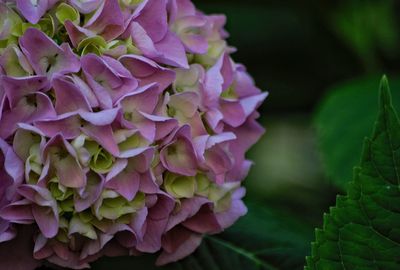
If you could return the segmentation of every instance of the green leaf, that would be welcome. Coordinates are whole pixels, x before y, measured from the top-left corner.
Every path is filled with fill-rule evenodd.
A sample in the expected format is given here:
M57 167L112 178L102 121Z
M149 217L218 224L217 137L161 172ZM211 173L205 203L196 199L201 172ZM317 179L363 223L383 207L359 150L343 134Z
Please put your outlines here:
M154 270L158 269L163 270L223 270L227 269L232 270L291 269L301 269L304 264L304 258L308 251L308 244L312 237L312 227L290 218L290 214L271 210L254 203L248 203L249 213L238 221L235 225L220 235L205 237L202 244L194 254L178 262L162 267L155 267L156 255L146 255L135 257L103 258L92 264L92 269L99 270L120 269L118 270L139 269Z
M362 149L362 143L364 138L370 134L370 130L374 123L378 110L378 105L376 101L376 90L378 85L379 77L368 77L370 78L356 80L333 88L321 104L315 119L315 123L319 148L321 150L322 158L328 178L337 186L345 191L346 184L352 179L352 169L354 165L359 163L359 159ZM396 108L400 108L400 79L390 80L393 87L394 104Z
M360 166L355 168L353 181L349 184L346 195L337 197L336 206L330 209L330 213L325 215L323 229L316 229L316 240L312 245L311 256L307 258L307 270L318 269L380 269L391 270L400 269L400 137L400 121L392 104L390 92L386 77L384 77L381 82L379 109L379 115L371 139L365 139Z

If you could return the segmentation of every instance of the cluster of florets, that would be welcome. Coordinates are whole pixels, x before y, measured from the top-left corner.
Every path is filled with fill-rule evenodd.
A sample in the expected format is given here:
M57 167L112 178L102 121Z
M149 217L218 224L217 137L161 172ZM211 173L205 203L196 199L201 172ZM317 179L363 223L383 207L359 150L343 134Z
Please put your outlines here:
M245 153L264 131L255 120L258 116L256 110L267 95L258 90L242 65L234 64L229 55L234 50L226 45L225 16L207 16L196 10L190 0L0 0L0 239L1 245L12 243L29 228L28 241L32 242L31 256L36 260L46 260L57 265L79 269L88 267L90 262L101 256L132 255L161 251L156 264L164 264L181 259L195 250L204 235L221 232L247 212L242 200L244 189L239 185L252 165L245 157Z

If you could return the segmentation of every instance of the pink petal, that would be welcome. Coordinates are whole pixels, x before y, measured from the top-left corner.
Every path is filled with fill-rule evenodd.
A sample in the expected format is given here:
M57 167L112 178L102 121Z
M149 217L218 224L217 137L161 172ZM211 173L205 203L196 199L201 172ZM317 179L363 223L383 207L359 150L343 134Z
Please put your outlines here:
M197 171L197 159L194 148L190 140L182 134L189 132L189 126L184 125L175 135L174 140L162 148L160 152L160 159L164 167L170 171L179 174L188 176L192 176L196 175Z
M139 86L144 86L152 83L157 82L161 91L163 91L169 86L170 86L175 79L175 73L168 69L163 68L154 62L142 56L136 55L130 54L132 55L125 55L120 58L121 63L130 71L133 76L139 79Z
M167 0L149 0L144 8L139 15L135 20L137 22L145 29L146 29L147 33L154 42L158 42L164 38L168 30L167 17L166 8Z
M164 250L157 259L156 263L157 267L163 265L180 260L194 252L198 246L200 246L202 240L202 236L200 234L194 233L184 228L180 227L173 230L167 233L163 238L163 244ZM168 252L165 247L169 247Z
M34 204L33 206L32 204L32 212L37 224L43 235L47 237L47 238L51 238L56 236L58 232L58 213L54 213L51 208L39 206Z
M49 6L48 0L38 0L36 6L32 1L20 0L16 0L17 7L18 9L22 14L30 23L34 24L38 23L38 22L42 16L46 13L47 9Z
M45 147L43 157L52 159L51 165L55 167L57 175L61 184L67 187L76 188L83 187L86 183L86 175L80 165L77 159L76 153L74 149L66 140L62 135L58 134L56 136L49 140ZM51 151L55 151L57 154L60 150L61 152L67 151L68 155L58 155L54 153L48 153Z
M138 173L134 171L130 171L128 170L122 172L107 182L106 186L114 190L120 194L129 201L133 200L133 199L136 195L139 189L140 177Z
M124 30L124 22L122 13L119 5L118 0L104 0L100 7L96 11L90 19L85 25L85 28L89 29L89 30L101 35L107 40L111 40L115 38L121 34Z
M65 77L58 76L52 80L52 85L55 92L56 98L55 108L58 114L61 114L69 112L73 112L77 110L91 111L90 104L89 106L88 102L85 97L77 87L72 83L68 81Z

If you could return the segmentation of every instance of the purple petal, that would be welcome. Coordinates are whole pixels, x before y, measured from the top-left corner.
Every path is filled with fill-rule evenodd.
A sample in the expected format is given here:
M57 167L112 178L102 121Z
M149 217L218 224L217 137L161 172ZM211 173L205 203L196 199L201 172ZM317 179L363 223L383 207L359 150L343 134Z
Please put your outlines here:
M79 10L79 12L86 14L87 14L97 9L102 1L100 0L88 0L84 1L80 0L69 0L70 4L72 5Z
M75 188L79 188L85 186L86 182L86 175L82 169L77 159L76 153L74 149L66 140L62 135L58 134L56 136L49 140L45 147L43 155L46 158L50 158L52 166L54 166L58 177L61 184L67 187Z
M196 215L188 219L182 223L182 225L191 230L195 232L203 234L204 233L212 234L220 232L222 229L221 225L219 224L217 219L213 211L212 212L212 207L208 204L204 204L201 208L196 214Z
M107 182L106 187L113 189L126 199L129 201L133 200L133 199L136 195L139 189L140 177L138 173L132 170L125 170Z
M189 126L185 125L176 133L173 140L165 146L164 146L160 152L160 159L164 167L170 171L179 174L187 176L192 176L196 175L197 171L197 159L194 148L190 140L186 134L190 131Z
M223 128L223 124L222 121L224 118L223 114L218 110L214 109L214 110L207 111L205 115L205 118L208 124L213 131L218 132L216 133L222 132Z
M173 199L166 195L162 194L158 194L158 199L156 204L149 209L149 212L146 227L146 231L143 238L143 241L139 242L136 247L139 251L151 253L158 251L161 247L161 237L165 230L167 223L169 215L173 209L175 203Z
M16 0L17 8L21 13L29 22L33 24L37 24L40 19L46 12L49 7L49 5L48 0L37 0L35 5L35 1L20 0Z
M4 111L0 123L0 135L2 138L6 138L10 136L17 128L17 123L31 123L45 119L54 118L56 114L51 101L48 96L40 92L36 92L38 93L25 97L18 102L15 107L8 111Z
M266 98L268 95L268 93L263 93L256 95L247 97L240 100L240 102L244 110L244 111L246 118L254 112L262 103Z
M120 154L118 146L113 136L113 131L110 125L104 126L85 125L82 129L83 132L98 143L106 150L111 154L114 156L118 156Z
M92 37L97 35L95 33L85 28L76 25L72 22L70 20L66 20L64 24L65 27L67 31L69 39L71 40L72 45L76 48L77 48L80 42L84 39L88 37ZM76 0L79 1L81 0Z
M161 94L162 90L158 86L158 84L152 83L154 84L147 85L138 89L134 92L126 95L121 98L118 102L121 103L124 112L129 112L140 111L146 113L151 114L155 109L159 99L159 95Z
M77 212L81 212L85 210L91 206L98 199L101 194L102 189L104 184L104 180L103 177L98 175L94 173L90 173L87 177L87 182L86 186L80 189L74 196L74 205Z
M9 146L6 142L1 139L0 140L0 148L2 152L4 160L2 171L4 170L4 171L7 175L11 177L12 181L12 184L17 186L18 185L22 183L23 179L23 163L15 153L13 150L13 148ZM11 196L10 197L6 195L5 197L10 198ZM2 176L5 178L7 177ZM13 194L8 194L11 195Z
M173 15L171 19L173 21L178 18L179 18L196 14L196 9L193 3L189 0L177 0L175 1L176 5L174 8Z
M129 26L127 30L128 36L132 38L133 41L143 54L147 57L152 59L160 55L160 54L155 47L155 44L147 33L145 29L138 23L133 21Z
M239 66L235 75L235 79L234 86L235 91L241 98L260 94L261 92L254 84L253 80L246 71L244 67L239 65Z
M72 75L71 79L78 88L81 91L88 101L91 107L98 107L99 105L99 103L92 89L79 77L75 75Z
M186 16L181 18L174 22L173 30L174 28L181 39L186 48L189 53L199 54L203 54L207 53L208 49L208 42L206 32L207 21L205 17L196 15L198 16Z
M0 217L0 243L7 242L15 238L17 234L17 232L15 228L13 227L9 227L9 225L10 225L8 221L2 220Z
M144 8L139 15L135 20L137 22L144 28L154 43L161 41L165 36L168 30L166 7L167 1L165 0L149 0Z
M40 91L46 91L50 86L49 82L45 76L40 76L18 77L20 78L14 77L3 76L0 78L0 82L3 86L11 107L15 107L20 99L30 94L33 94Z
M156 124L149 118L144 116L143 113L151 114L156 108L161 90L159 88L157 84L152 84L139 89L133 93L127 95L122 98L119 102L120 103L125 115L126 121L130 121L132 125L138 129L144 138L149 141L153 141L156 135Z
M118 108L111 108L113 109L108 109L97 112L90 112L80 111L78 112L81 118L88 122L89 123L98 126L104 126L112 124L116 118L118 113L120 109Z
M263 127L256 122L254 118L249 118L243 125L238 128L234 128L228 127L226 131L230 131L234 132L237 138L234 142L230 144L230 150L234 157L235 163L232 170L229 173L227 178L233 181L239 181L245 177L248 171L249 167L249 163L245 162L245 153L254 143L258 141L264 132Z
M93 54L89 54L82 57L81 61L83 70L88 83L92 88L100 103L105 108L111 108L114 102L126 94L135 90L138 84L137 80L133 78L129 71L124 68L118 61L105 56L101 57Z
M80 62L67 43L65 43L59 46L43 32L35 28L29 28L19 40L21 48L27 57L36 74L41 75L57 73L64 74L78 72L80 69Z
M161 91L163 91L169 86L170 86L175 79L175 73L172 71L164 68L160 66L154 62L142 56L136 55L130 54L132 55L124 55L119 59L124 66L129 70L134 77L139 79L139 86L144 86L152 83L157 82Z
M61 114L69 112L73 112L77 110L91 111L90 104L89 106L88 102L85 97L77 87L72 83L65 79L67 78L60 76L58 76L52 80L52 85L55 92L56 97L55 108L58 114Z
M189 66L184 47L180 40L176 35L171 32L167 32L164 38L159 42L155 44L156 50L160 52L160 56L154 58L154 60L163 64L170 65L176 67L185 68L189 68Z
M151 121L155 124L156 131L154 140L158 140L162 139L168 135L178 126L178 122L176 119L168 117L164 117L160 116L152 115L141 112L141 116L142 115L147 119Z
M145 173L141 175L141 178L139 190L148 194L154 194L158 192L159 188L155 181L155 178L151 170L150 170Z
M32 224L34 221L34 219L31 206L31 201L27 200L28 199L22 199L24 200L17 201L8 205L2 209L1 208L0 215L1 217L6 220L11 221L14 223L21 224Z
M37 205L32 205L32 212L37 224L43 235L47 237L47 238L51 238L56 236L58 232L58 213L54 213L51 209L51 208L39 206Z
M81 133L80 129L81 125L81 121L79 118L79 116L74 113L70 114L65 114L54 119L37 121L35 122L35 126L48 137L53 137L60 133L67 139L73 139L80 135Z
M210 202L207 198L201 197L192 197L194 198L185 199L181 200L181 204L180 208L178 212L173 214L170 216L166 230L168 231L187 219L195 215L200 209L204 204L210 203Z
M243 124L246 120L246 114L243 107L242 106L239 101L223 100L221 100L220 106L221 106L220 110L224 117L223 120L224 122L233 127L237 127Z
M167 233L163 238L163 246L164 250L159 256L156 261L156 265L159 266L163 265L180 260L194 252L198 246L200 246L202 239L201 234L194 233L182 227L179 227ZM168 251L165 249L168 248Z
M227 228L234 224L237 220L239 217L244 216L247 212L247 207L246 207L241 199L245 194L245 189L243 188L238 188L232 195L232 201L230 209L227 211L221 212L216 214L216 219L217 217L218 222L222 228Z
M104 0L100 7L96 11L90 19L85 25L85 29L86 28L93 31L102 36L107 40L111 40L115 38L121 34L124 30L124 24L123 15L120 8L118 0Z

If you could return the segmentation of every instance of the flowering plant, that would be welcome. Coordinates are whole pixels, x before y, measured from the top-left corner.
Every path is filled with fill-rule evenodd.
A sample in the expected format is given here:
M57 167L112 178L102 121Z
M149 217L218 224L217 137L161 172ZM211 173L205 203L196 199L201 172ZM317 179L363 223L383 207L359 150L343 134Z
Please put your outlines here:
M257 109L266 97L254 84L243 66L233 62L230 55L235 50L226 44L227 34L224 30L225 17L220 15L208 16L195 9L190 0L29 0L1 0L0 5L0 174L0 256L3 269L15 269L15 261L6 253L9 248L18 249L20 269L34 269L42 260L64 267L79 269L89 267L89 263L102 256L136 255L161 251L156 263L160 265L179 260L193 252L200 243L204 234L215 234L230 226L247 211L242 201L244 190L240 185L252 163L245 158L246 152L259 138L264 131L257 122Z

